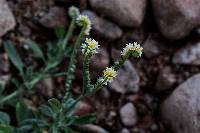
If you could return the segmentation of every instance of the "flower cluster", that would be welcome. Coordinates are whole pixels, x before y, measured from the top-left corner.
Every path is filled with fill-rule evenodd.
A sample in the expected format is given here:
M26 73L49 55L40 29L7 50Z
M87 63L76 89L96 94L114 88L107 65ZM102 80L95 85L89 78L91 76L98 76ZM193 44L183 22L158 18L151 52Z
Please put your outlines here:
M99 52L96 51L100 48L99 47L98 42L93 39L89 38L86 38L85 43L83 43L81 47L82 49L82 53L86 55L92 54L90 55L92 55Z
M80 16L80 13L78 9L79 8L77 8L73 6L71 7L70 7L68 12L71 18L76 18L79 14Z
M105 85L107 85L108 82L112 82L113 78L115 78L117 76L117 72L111 67L110 68L106 67L106 68L103 72L103 77L99 78L99 82Z
M143 48L140 46L141 45L136 42L135 41L133 45L132 43L126 44L126 47L122 49L124 50L121 52L121 55L124 56L128 54L130 52L136 57L141 57Z
M77 24L80 26L84 26L85 28L85 33L84 31L85 35L89 35L89 33L91 29L91 22L89 18L88 17L88 16L83 15L79 15L77 19Z

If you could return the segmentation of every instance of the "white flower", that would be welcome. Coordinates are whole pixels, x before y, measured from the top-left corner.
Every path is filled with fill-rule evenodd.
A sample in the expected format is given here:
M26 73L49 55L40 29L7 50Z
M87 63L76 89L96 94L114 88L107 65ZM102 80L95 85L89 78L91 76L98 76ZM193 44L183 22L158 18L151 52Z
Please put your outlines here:
M70 16L70 17L75 18L80 14L79 9L77 7L73 6L71 6L68 11L68 12Z
M140 46L141 45L136 42L135 41L133 45L132 43L126 44L126 47L122 49L124 50L122 51L121 52L122 57L123 56L127 55L128 52L132 52L134 56L139 57L142 55L142 50L144 49Z
M111 67L111 68L106 67L106 70L104 70L103 76L105 80L105 84L107 84L107 82L112 82L113 78L115 78L117 76L117 72Z
M89 33L91 29L91 22L89 18L88 17L88 16L83 15L79 15L77 19L77 24L81 26L85 26L85 33L84 31L85 35L89 35Z
M85 43L83 43L81 47L82 49L82 53L88 55L86 54L90 54L89 53L93 55L93 54L98 53L97 51L99 48L98 42L93 39L89 38L86 38Z

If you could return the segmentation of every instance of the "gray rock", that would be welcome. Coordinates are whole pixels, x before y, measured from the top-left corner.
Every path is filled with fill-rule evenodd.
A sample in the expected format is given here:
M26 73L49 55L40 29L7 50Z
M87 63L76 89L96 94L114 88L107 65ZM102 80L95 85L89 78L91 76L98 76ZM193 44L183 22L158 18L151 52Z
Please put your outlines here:
M150 35L144 43L143 47L144 51L144 55L148 58L152 58L159 55L161 52L161 50L159 46L163 44L163 41L160 41L158 36L156 34L155 36L151 35Z
M125 105L121 107L120 112L120 117L123 124L128 127L133 126L137 123L138 118L135 106L131 103L129 103L125 104Z
M87 15L90 19L92 23L92 29L94 29L95 33L99 34L102 37L113 40L118 39L120 36L121 38L122 32L122 31L119 26L118 26L115 24L100 17L96 14L91 11L85 10L87 11L85 11L81 14Z
M116 48L120 49L124 48L127 43L133 42L137 41L136 42L140 43L144 42L145 38L146 38L146 34L144 30L144 27L143 26L139 28L135 28L127 31L123 33L122 37L118 42L118 43L113 46L118 47Z
M198 43L192 44L190 43L176 52L173 57L172 62L175 64L190 65L200 65L200 42L196 42Z
M111 97L109 96L111 95L108 89L109 88L103 87L99 92L101 98L106 100Z
M93 108L88 102L84 101L79 101L79 102L76 107L75 110L75 114L79 116L88 114L92 112L93 112L94 109Z
M7 33L7 32L11 30L15 27L16 23L15 19L9 7L8 6L7 2L5 1L7 0L0 0L0 19L1 17L0 22L0 37Z
M142 24L146 9L147 1L145 0L107 0L89 0L90 3L93 9L97 11L98 13L103 15L110 19L114 20L113 21L121 26L134 27L138 27Z
M5 84L8 84L9 80L10 82L11 76L9 72L10 68L10 63L9 63L7 54L0 54L0 83L3 88L7 85Z
M110 133L104 129L103 128L96 125L90 124L86 124L88 125L80 126L76 127L83 133Z
M166 124L169 124L175 133L199 133L200 129L200 81L200 74L196 74L187 80L175 89L175 90L161 105L161 114L163 119Z
M39 20L39 21L44 27L52 29L59 27L66 27L68 24L66 12L63 8L57 7L51 7L48 12L43 14Z
M173 86L176 81L176 75L172 72L170 67L166 67L162 69L161 70L158 76L156 84L156 90L161 91L172 89L171 87Z
M131 132L127 129L126 128L122 129L119 133L129 133Z
M130 61L126 61L124 65L118 72L117 77L112 81L114 82L109 83L109 85L110 89L116 92L124 94L124 93L131 92L138 92L139 88L138 86L139 82L140 81L139 76L135 69Z
M200 1L198 0L166 0L168 1L162 0L151 0L154 12L155 17L159 26L160 30L165 37L173 40L180 39L186 36L195 28L200 24Z

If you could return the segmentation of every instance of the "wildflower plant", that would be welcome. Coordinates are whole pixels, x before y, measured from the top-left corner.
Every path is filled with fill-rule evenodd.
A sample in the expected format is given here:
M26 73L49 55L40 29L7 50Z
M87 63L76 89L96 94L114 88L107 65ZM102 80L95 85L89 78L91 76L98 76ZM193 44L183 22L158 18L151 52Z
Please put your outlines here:
M131 56L137 58L142 55L142 48L137 42L127 44L125 48L121 51L121 59L112 66L106 67L101 76L97 79L96 83L92 84L91 82L89 68L90 61L93 55L97 54L100 46L97 41L91 38L87 37L89 35L91 28L91 22L87 16L80 15L79 10L75 7L71 7L68 12L72 20L67 33L63 34L63 32L57 31L58 36L62 36L55 47L51 45L47 54L47 58L37 44L29 41L30 46L34 53L44 61L45 67L38 72L34 72L31 68L26 70L27 72L24 71L24 65L21 60L19 56L13 46L10 42L5 44L5 49L11 61L18 70L19 70L22 81L21 85L16 79L14 82L18 89L14 92L4 97L5 96L0 95L0 105L4 104L17 96L20 96L28 90L32 89L36 83L45 78L51 76L66 76L65 85L65 93L62 99L53 98L49 100L47 105L42 105L39 109L35 111L28 109L26 105L19 98L15 108L16 108L16 116L18 124L17 127L9 125L10 119L8 114L4 112L0 112L0 133L26 133L30 132L37 133L42 133L46 132L51 133L79 133L73 129L73 125L81 125L93 122L95 121L96 115L94 114L90 114L83 116L76 116L74 112L77 104L80 100L84 98L92 95L104 86L113 81L116 76L118 71L123 65L126 60ZM75 73L77 61L76 62L76 57L79 50L83 53L83 84L82 93L76 98L71 94L72 86L72 82L75 78ZM69 60L69 64L67 70L63 73L58 73L53 70L66 56L66 50L68 42L76 26L80 26L81 30L71 50ZM1 86L0 90L0 94L2 94L3 90ZM53 50L50 48L53 47Z

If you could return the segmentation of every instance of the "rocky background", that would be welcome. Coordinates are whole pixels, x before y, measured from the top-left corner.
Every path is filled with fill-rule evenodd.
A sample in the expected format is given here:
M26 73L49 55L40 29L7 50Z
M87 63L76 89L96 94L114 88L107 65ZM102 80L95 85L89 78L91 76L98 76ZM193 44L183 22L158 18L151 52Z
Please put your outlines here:
M80 115L92 112L97 112L98 116L97 123L80 127L81 132L96 133L200 133L200 32L200 0L6 0L0 0L0 81L8 90L12 90L10 83L11 77L17 76L16 71L10 63L2 45L3 41L10 40L14 43L27 66L31 64L35 66L40 66L40 62L36 59L32 58L33 56L30 52L21 42L24 38L30 38L38 43L45 50L45 42L52 41L56 39L53 29L60 26L67 28L70 22L67 12L68 8L72 5L79 7L82 13L89 16L93 24L93 30L91 36L100 42L102 47L100 54L96 55L92 60L91 69L92 77L94 80L106 66L112 63L115 59L119 58L120 50L129 42L138 41L144 48L144 53L142 59L136 60L129 60L120 71L116 80L104 88L93 97L82 100L77 108L76 113ZM51 97L58 97L62 96L64 85L64 77L46 79L37 85L35 90L24 96L24 100L28 106L34 109ZM78 57L79 65L77 72L77 79L74 83L73 94L79 94L81 86L81 57ZM64 71L67 66L64 62L59 69ZM74 36L70 41L74 41Z

